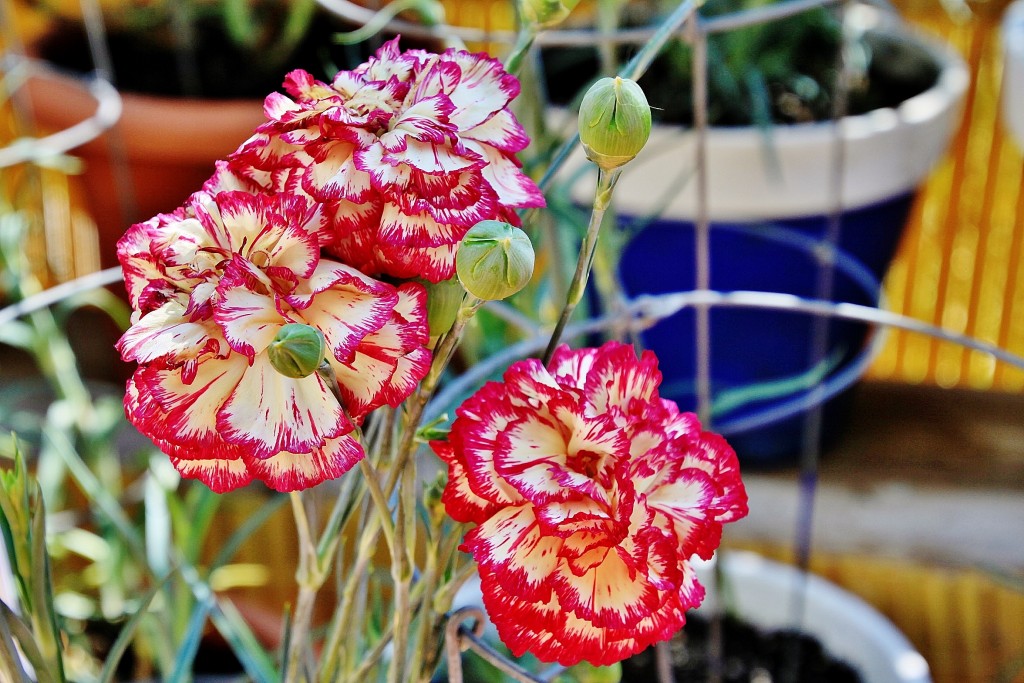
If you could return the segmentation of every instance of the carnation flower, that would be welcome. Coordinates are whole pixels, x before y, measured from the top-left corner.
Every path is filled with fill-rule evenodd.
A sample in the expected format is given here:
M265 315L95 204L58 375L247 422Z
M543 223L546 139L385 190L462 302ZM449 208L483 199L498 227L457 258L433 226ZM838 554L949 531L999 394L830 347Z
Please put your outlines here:
M318 208L301 196L289 194L253 194L239 190L195 193L184 207L131 227L119 243L118 252L133 310L132 325L117 344L123 358L140 364L129 382L125 405L129 419L167 453L182 476L197 478L220 493L259 479L278 491L301 490L345 473L364 455L352 431L370 411L384 404L397 405L412 392L429 367L424 288L412 282L395 287L369 277L347 265L320 257L324 218ZM317 372L301 378L287 377L275 368L267 351L279 330L291 322L319 329L326 341L327 359L337 378L337 390Z
M400 52L397 38L385 44L372 59L354 70L339 72L329 85L298 69L289 74L283 86L289 95L273 93L264 102L268 121L230 157L231 170L267 191L278 191L284 182L302 190L322 205L329 222L331 253L368 274L407 278L422 277L434 283L453 276L455 250L467 230L481 220L500 220L518 225L515 208L543 206L544 200L537 186L521 171L514 155L526 147L529 139L507 106L519 91L519 83L497 61L485 55L452 50L437 55L418 50Z
M612 341L597 349L573 350L560 346L547 369L536 359L512 364L501 383L489 382L459 408L448 441L431 444L450 469L443 500L450 517L476 526L466 534L462 549L472 554L479 567L484 604L504 643L518 656L530 652L542 660L571 665L585 660L599 666L617 662L676 632L685 622L685 611L699 605L705 592L695 577L690 557L710 558L720 542L722 524L745 516L748 507L735 453L721 437L703 430L696 417L657 395L661 378L654 355L645 351L639 361L632 348Z

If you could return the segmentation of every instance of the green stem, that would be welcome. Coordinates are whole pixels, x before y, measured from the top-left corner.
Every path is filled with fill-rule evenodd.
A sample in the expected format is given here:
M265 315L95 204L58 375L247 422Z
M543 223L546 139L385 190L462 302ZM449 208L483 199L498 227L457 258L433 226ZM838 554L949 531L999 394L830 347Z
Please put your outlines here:
M291 492L290 497L296 524L299 547L299 563L296 573L296 579L299 589L289 635L288 658L284 683L297 683L300 679L301 666L307 650L310 627L317 594L325 579L325 574L320 571L317 560L317 553L303 499L300 492Z
M413 575L410 553L415 545L415 528L416 474L415 459L410 459L407 467L403 468L399 491L396 515L395 536L395 546L391 556L392 560L392 577L394 588L393 638L394 642L392 664L389 677L390 683L401 683L407 679L406 674L409 656L408 650L409 634L412 612L410 601L410 594Z
M523 60L526 55L532 46L536 36L536 30L526 25L522 25L519 29L516 40L505 62L505 68L508 73L513 74L517 74L521 69Z
M390 552L396 552L396 530L391 520L390 513L386 498L380 487L380 483L377 478L377 474L364 458L358 462L372 500L376 508L384 536Z
M483 302L477 298L467 295L452 327L439 342L435 350L431 368L408 404L401 441L387 481L382 490L385 499L394 491L411 456L415 439L415 433L427 402L434 392L444 369L448 365L461 338L466 325ZM320 680L324 683L335 680L338 670L336 662L340 654L345 625L349 625L354 607L359 578L366 572L383 523L382 513L369 516L362 530L354 564L342 592L339 608L336 612L324 651L325 668L321 672ZM394 547L395 554L400 553L397 538Z
M558 345L565 327L583 296L592 266L601 225L610 202L613 190L620 173L618 169L610 171L599 169L597 189L588 228L581 247L575 273L569 287L567 299L543 357L543 363L547 365Z

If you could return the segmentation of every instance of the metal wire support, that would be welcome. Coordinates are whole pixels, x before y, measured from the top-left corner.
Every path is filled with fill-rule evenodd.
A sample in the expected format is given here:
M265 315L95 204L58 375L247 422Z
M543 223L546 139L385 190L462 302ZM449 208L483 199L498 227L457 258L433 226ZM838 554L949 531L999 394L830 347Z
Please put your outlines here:
M22 138L0 149L0 168L9 167L17 164L42 160L46 158L65 153L98 137L117 123L122 114L122 98L112 83L101 75L84 81L90 94L96 101L97 107L93 115L67 128L41 138ZM53 72L53 68L40 61L9 52L3 54L0 70L12 85L12 90L16 91L29 77Z
M548 683L552 677L560 673L561 668L551 671L544 677L538 677L508 659L484 641L482 637L485 629L486 618L483 611L476 607L463 607L451 613L445 627L445 649L449 683L463 683L461 653L467 650L471 650L510 677L522 683ZM466 625L469 621L473 622L471 628Z

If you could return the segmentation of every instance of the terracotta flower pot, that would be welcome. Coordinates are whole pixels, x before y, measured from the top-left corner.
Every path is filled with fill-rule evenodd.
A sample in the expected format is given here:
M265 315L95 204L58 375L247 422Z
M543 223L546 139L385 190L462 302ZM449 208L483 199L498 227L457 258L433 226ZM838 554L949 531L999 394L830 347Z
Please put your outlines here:
M123 111L118 124L105 134L70 152L83 160L85 167L81 179L87 206L97 226L101 264L104 268L116 265L116 241L131 224L174 209L212 174L215 162L236 149L264 119L261 100L208 100L159 97L122 93ZM34 120L42 132L59 130L90 115L97 105L82 80L54 71L34 76L26 86Z

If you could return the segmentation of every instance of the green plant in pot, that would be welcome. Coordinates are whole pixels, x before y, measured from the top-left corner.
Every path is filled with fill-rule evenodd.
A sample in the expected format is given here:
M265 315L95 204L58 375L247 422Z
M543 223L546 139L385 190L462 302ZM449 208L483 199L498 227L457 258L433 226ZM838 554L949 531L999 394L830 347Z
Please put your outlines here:
M700 289L781 292L801 297L874 305L920 185L942 157L956 129L968 80L966 65L950 48L914 30L893 13L854 3L840 10L819 6L788 14L793 4L732 1L707 3L700 9L706 71L697 84L707 87L696 117L693 39L672 43L641 80L650 99L656 123L651 144L622 176L616 205L624 231L620 278L628 294ZM812 343L817 322L806 314L717 309L711 313L711 381L717 424L736 439L739 452L752 465L792 461L799 450L803 415L818 384L827 380L825 399L853 383L871 360L863 325L830 325L828 343L817 349ZM674 399L695 406L694 316L686 312L647 331L643 339L653 349L674 351L663 367ZM570 90L557 60L598 68L598 49L546 49L547 82L568 100ZM704 217L710 222L710 281L697 280L694 228ZM757 359L737 352L754 337L770 351ZM841 424L841 408L830 403L826 433ZM832 269L830 287L819 288L821 269ZM698 145L705 155L704 174L698 178ZM628 7L657 11L657 3L630 3ZM822 248L835 255L822 259ZM765 20L746 26L754 16Z

